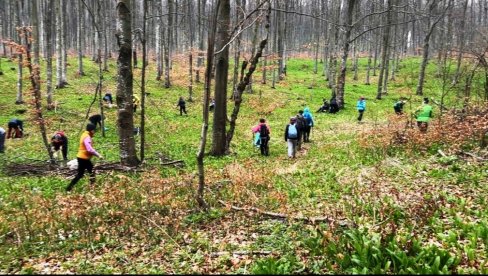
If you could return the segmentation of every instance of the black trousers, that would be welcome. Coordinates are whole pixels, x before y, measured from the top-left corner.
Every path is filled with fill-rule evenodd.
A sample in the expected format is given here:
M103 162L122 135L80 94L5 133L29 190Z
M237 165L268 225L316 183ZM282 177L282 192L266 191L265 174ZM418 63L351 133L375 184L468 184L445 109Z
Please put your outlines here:
M364 110L358 110L359 114L358 119L358 121L361 121L363 117Z
M2 133L0 133L0 153L3 153L5 149L5 143L6 133L4 132Z
M187 114L186 107L187 106L180 106L180 115L184 114L183 113L183 111L186 115Z
M303 132L303 142L309 142L310 140L310 136L311 126L305 126Z
M72 180L66 189L68 191L72 190L73 187L84 175L86 169L90 174L90 183L93 184L95 183L95 174L93 170L93 164L90 159L87 159L77 158L78 164L78 172L74 179Z
M269 147L268 142L269 144L270 137L260 137L260 150L262 155L269 156Z

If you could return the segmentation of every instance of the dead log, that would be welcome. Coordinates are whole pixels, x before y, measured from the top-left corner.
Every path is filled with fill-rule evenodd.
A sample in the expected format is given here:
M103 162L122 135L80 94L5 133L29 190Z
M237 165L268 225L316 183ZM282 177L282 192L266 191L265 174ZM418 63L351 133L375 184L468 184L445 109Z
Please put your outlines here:
M260 209L255 207L240 207L232 205L221 200L217 200L224 206L229 207L233 210L238 211L252 211L269 217L290 220L295 220L313 224L323 222L330 224L335 223L336 221L331 218L326 216L318 217L294 216L278 213L266 211ZM340 226L347 226L351 224L350 222L343 220L337 222Z
M212 257L217 257L227 255L241 256L250 255L274 255L276 254L271 251L237 251L233 252L224 251L220 252L213 252L209 255Z

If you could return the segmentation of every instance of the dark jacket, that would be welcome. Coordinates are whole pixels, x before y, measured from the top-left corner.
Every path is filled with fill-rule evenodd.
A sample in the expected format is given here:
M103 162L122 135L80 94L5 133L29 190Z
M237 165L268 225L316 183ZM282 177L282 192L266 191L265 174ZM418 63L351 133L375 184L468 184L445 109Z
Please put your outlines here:
M298 139L300 136L301 130L296 126L296 122L295 125L296 129L297 127L297 137L295 138L288 138L288 132L290 124L289 124L286 126L284 136L286 142L289 139L294 140L298 140Z
M177 106L181 107L185 107L186 106L186 102L182 99L181 98L178 102Z

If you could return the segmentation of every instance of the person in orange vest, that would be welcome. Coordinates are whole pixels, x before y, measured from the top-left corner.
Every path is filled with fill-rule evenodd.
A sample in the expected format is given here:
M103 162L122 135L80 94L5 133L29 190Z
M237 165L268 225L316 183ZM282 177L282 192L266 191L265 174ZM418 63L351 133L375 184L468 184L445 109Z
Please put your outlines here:
M89 123L86 127L86 131L81 135L80 139L78 152L77 156L78 166L78 172L74 179L70 183L67 187L65 191L71 191L74 185L83 177L86 169L90 174L90 183L93 184L95 183L95 174L93 170L93 164L91 161L91 157L94 155L103 160L103 156L98 153L92 146L92 138L95 133L95 125Z

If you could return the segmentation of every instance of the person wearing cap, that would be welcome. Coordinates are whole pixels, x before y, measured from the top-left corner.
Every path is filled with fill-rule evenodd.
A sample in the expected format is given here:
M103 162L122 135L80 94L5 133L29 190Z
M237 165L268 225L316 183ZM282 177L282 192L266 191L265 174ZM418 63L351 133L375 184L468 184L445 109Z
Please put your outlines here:
M4 130L1 126L0 129L0 153L4 153L5 149L5 143L6 133L5 128Z
M363 117L364 112L366 109L366 105L365 98L362 96L361 96L357 103L357 109L359 113L358 120L358 122L361 122Z
M66 188L67 191L71 191L74 185L83 177L86 169L90 174L90 183L93 184L95 183L95 174L93 168L93 164L91 161L92 156L96 156L101 159L104 157L98 153L93 147L92 142L93 144L92 138L95 133L95 125L91 124L87 124L85 133L84 131L80 138L78 153L77 155L78 167L78 172L77 174Z
M290 123L286 126L284 136L286 143L287 141L288 147L288 157L291 158L295 158L296 154L296 149L299 137L300 137L300 131L297 126L296 123L297 120L295 116L294 117L290 117Z
M429 100L428 98L424 98L423 103L423 105L416 110L415 115L416 120L420 131L422 132L426 132L428 127L429 122L432 117L432 113L433 107L429 104Z
M59 152L60 148L62 150L63 160L67 160L68 144L68 139L63 131L58 131L52 136L51 140L51 144L52 148L55 153Z

